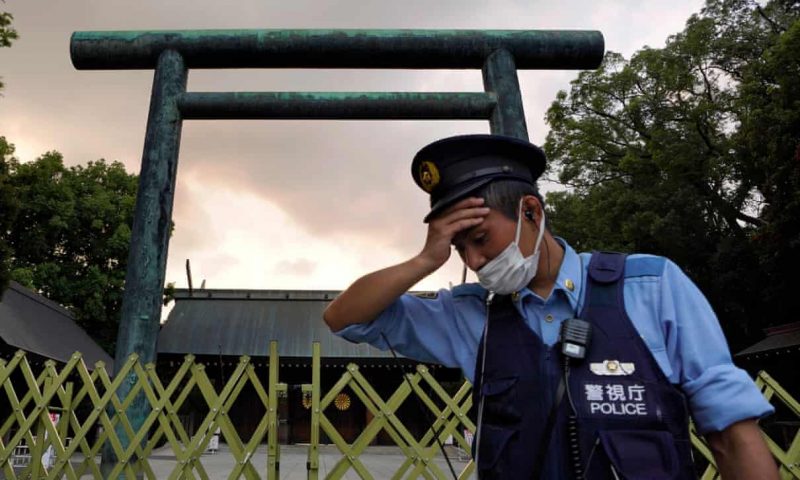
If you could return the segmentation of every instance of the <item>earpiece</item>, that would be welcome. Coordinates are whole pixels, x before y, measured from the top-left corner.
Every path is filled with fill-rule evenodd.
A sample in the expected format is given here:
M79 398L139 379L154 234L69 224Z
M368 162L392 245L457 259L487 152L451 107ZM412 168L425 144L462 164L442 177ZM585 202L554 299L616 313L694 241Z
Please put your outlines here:
M526 210L524 213L524 217L532 221L534 220L532 212L530 210Z

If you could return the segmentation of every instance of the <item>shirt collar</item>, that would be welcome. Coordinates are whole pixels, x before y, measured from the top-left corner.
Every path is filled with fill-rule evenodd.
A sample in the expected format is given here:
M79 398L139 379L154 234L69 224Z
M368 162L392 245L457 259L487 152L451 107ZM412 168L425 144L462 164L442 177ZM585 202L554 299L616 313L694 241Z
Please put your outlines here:
M583 267L581 257L575 251L566 241L559 237L555 237L556 241L564 248L564 257L555 283L554 290L561 290L568 299L573 310L577 312L583 286Z
M581 258L569 244L563 239L559 237L554 237L564 250L564 257L555 282L552 295L556 295L559 289L569 302L573 311L578 312L583 284L583 267ZM529 295L539 298L529 288L525 287L520 293L520 298Z

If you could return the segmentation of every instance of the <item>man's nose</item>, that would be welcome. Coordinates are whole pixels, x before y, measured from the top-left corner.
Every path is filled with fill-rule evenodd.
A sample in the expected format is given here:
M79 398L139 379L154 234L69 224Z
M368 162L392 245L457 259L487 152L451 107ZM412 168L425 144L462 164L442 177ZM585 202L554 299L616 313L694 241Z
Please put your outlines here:
M479 252L475 248L466 247L464 255L464 259L467 267L476 272L486 263L485 257Z

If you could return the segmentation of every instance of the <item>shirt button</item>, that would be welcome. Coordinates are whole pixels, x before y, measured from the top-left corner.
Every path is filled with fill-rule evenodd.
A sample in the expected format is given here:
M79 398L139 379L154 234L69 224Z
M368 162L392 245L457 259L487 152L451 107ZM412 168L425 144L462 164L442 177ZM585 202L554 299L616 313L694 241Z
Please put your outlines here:
M549 323L553 322L554 318L553 315L549 314L548 313L545 317L545 321Z

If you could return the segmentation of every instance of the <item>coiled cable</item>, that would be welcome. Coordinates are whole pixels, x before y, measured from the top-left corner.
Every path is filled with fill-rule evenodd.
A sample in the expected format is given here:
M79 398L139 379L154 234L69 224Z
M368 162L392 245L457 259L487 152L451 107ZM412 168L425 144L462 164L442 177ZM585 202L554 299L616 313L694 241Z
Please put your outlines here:
M568 401L570 405L570 412L567 418L568 451L571 460L572 478L579 480L584 480L584 471L581 456L579 429L576 409L571 396L569 378L570 369L569 368L569 359L564 356L564 375L566 386L566 392Z

